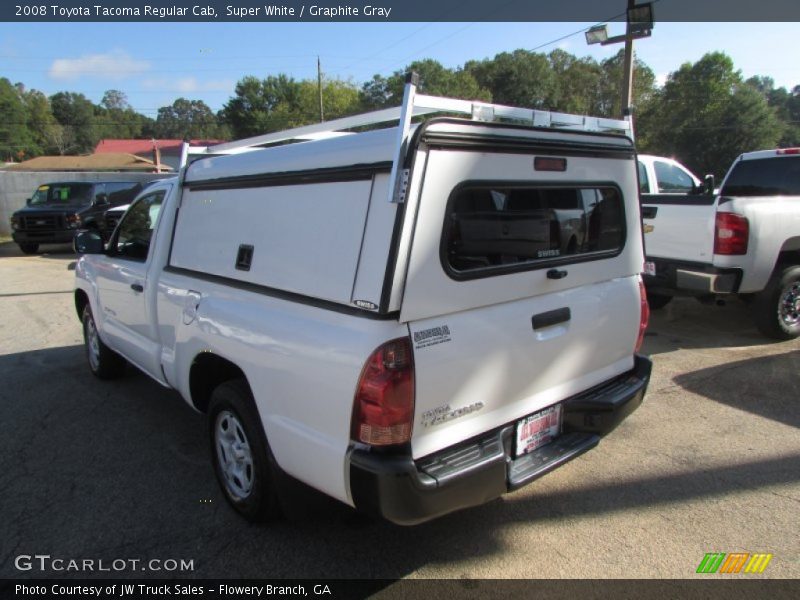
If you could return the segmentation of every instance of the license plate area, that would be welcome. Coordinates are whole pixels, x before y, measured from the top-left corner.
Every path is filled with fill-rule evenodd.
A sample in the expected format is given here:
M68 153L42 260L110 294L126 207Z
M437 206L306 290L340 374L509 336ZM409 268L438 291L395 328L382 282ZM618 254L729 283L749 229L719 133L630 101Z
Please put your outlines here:
M562 404L556 404L521 419L516 423L516 435L515 456L519 457L549 443L560 434L562 422Z

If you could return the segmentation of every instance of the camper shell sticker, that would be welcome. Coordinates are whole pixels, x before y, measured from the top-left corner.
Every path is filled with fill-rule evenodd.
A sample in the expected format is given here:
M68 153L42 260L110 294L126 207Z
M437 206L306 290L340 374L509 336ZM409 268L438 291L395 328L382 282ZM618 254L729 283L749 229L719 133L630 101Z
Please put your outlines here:
M414 349L420 349L452 341L448 324L419 331L413 333Z

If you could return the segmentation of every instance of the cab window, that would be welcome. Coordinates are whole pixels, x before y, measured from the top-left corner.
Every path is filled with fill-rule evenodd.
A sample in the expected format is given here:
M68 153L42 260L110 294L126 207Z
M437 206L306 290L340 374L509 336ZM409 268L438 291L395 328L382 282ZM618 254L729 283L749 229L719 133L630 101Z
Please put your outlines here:
M649 180L645 166L640 160L638 163L639 187L640 194L645 194L649 193Z
M658 186L658 193L680 193L687 194L692 192L694 188L694 182L691 176L683 169L672 164L661 161L655 161L654 165Z
M130 208L119 225L117 236L113 243L113 254L119 257L142 262L146 261L155 225L160 212L165 192L161 190L138 199Z

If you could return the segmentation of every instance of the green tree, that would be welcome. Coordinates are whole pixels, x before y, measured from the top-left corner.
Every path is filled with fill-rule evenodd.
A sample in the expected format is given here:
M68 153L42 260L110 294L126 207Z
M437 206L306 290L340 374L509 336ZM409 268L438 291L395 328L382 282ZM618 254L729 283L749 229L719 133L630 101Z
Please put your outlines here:
M237 83L234 96L224 106L220 114L237 139L264 134L285 128L290 119L286 112L286 107L297 106L300 92L300 85L295 79L283 74L269 76L262 80L249 75Z
M94 107L95 119L95 133L99 139L109 138L116 139L133 139L142 137L145 124L151 120L137 112L131 107L124 92L112 89L105 92L100 104Z
M30 156L38 156L44 154L50 154L59 152L57 142L62 136L61 126L53 115L49 101L44 94L36 90L25 91L23 95L27 118L27 125L30 135L32 144L29 150Z
M800 86L795 86L791 92L782 87L774 88L774 81L771 77L755 76L747 80L746 84L758 91L766 100L769 106L773 108L783 127L783 133L777 145L784 147L795 147L800 145Z
M223 128L219 123L217 117L202 100L189 100L185 98L177 98L172 105L159 108L155 126L156 136L161 138L198 139L215 139L227 137Z
M98 131L95 115L95 105L82 94L70 92L59 92L50 97L50 102L54 116L63 129L62 138L59 142L59 153L64 154L74 154L91 152L102 135Z
M492 59L467 62L464 67L465 71L472 75L480 86L488 90L494 102L507 105L539 109L549 109L554 108L551 104L557 95L555 75L546 55L519 49L510 53L506 52L497 55Z
M0 124L0 160L7 161L21 160L28 156L30 149L33 144L27 123L26 108L22 97L24 88L16 87L6 78L0 78Z
M580 114L601 115L599 95L604 75L602 68L594 59L588 57L579 59L563 50L558 49L551 52L547 57L551 69L554 75L554 81L547 99L546 103L556 111Z
M620 50L616 55L602 61L601 66L602 73L597 103L594 111L596 115L617 118L622 117L622 88L624 80L624 50ZM634 57L634 68L632 102L635 114L645 110L654 97L656 90L654 73L645 63Z
M319 122L319 88L317 80L305 80L299 81L281 74L261 80L254 77L246 77L237 83L235 94L223 108L220 114L225 123L229 126L236 138L248 137ZM361 107L358 89L353 84L336 79L323 81L322 90L324 115L327 120L359 112Z
M490 91L480 86L473 75L464 69L449 69L437 61L429 59L409 63L403 70L398 70L386 78L376 75L361 87L361 99L365 108L370 109L398 106L402 103L407 73L414 72L419 76L418 93L471 100L491 101L492 97Z
M713 173L719 177L725 173L733 160L739 153L775 146L781 137L782 127L773 110L758 89L744 83L739 72L735 70L731 59L723 53L716 52L707 54L694 64L687 63L671 74L662 90L657 93L638 119L639 148L648 152L677 157L697 173Z

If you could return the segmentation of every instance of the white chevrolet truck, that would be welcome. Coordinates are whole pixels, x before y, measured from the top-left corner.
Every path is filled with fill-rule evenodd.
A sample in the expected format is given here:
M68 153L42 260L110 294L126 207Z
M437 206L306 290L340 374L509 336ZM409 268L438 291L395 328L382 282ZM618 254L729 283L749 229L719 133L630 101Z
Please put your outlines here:
M279 513L280 482L285 473L351 506L402 524L415 524L461 508L479 505L522 486L587 451L642 403L652 363L638 353L649 316L641 276L643 255L634 149L627 123L417 95L411 79L401 107L212 147L181 170L180 177L151 186L126 211L106 248L91 231L80 235L74 304L83 323L89 367L98 378L116 377L128 362L179 394L195 409L207 414L211 454L216 476L229 503L247 519L265 520ZM565 214L586 229L572 244L564 242ZM398 126L354 134L345 130L398 119ZM414 124L411 117L443 111L472 118L436 117Z
M723 299L738 296L750 303L756 325L765 336L781 340L800 336L800 149L791 148L744 153L735 160L717 193L713 193L713 182L706 186L705 192L679 190L672 193L641 193L647 263L645 280L651 307L660 308L676 295Z

